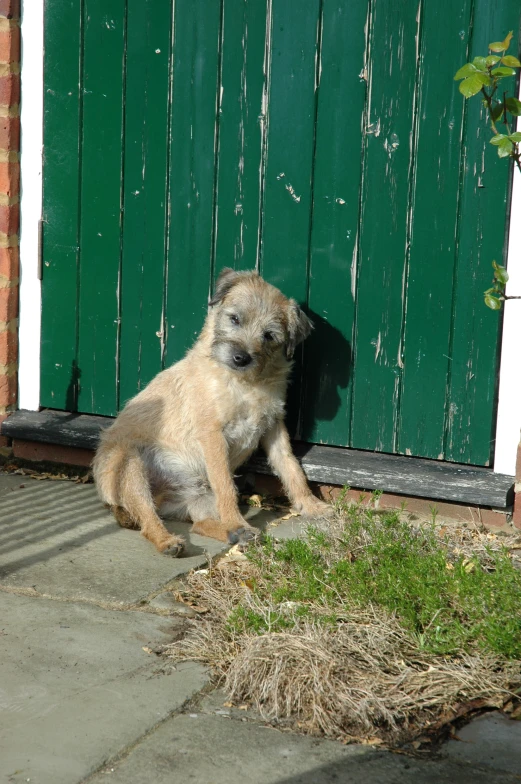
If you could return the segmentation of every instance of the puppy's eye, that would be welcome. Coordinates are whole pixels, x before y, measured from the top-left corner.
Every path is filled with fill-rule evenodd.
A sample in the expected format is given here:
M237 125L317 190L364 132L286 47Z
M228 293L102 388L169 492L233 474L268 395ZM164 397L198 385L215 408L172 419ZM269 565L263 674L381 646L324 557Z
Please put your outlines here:
M274 340L274 334L268 331L264 333L264 340L269 342Z
M240 325L240 320L238 316L234 314L233 313L230 317L231 322L235 325Z

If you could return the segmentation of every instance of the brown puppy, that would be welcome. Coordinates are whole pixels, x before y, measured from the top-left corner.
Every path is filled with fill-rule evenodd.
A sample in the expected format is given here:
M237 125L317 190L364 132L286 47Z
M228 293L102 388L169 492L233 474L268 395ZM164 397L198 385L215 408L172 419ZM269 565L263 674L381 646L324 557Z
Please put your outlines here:
M94 462L94 474L100 496L111 508L121 526L138 529L162 552L177 556L182 551L184 540L167 532L159 515L191 520L194 532L232 543L249 541L258 533L242 516L239 510L233 473L261 443L275 472L279 476L294 507L305 514L322 514L330 508L312 495L302 470L292 452L284 418L287 381L295 348L311 331L312 324L293 299L288 299L254 272L238 272L225 268L219 277L204 327L195 345L182 360L157 375L148 386L127 404L110 428L104 432Z

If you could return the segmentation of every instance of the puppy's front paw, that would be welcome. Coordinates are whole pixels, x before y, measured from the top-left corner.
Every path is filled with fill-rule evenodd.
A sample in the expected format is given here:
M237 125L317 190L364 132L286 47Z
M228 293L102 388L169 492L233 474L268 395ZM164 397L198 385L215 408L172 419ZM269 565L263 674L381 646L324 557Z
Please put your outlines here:
M237 545L242 549L246 547L249 544L260 539L261 535L261 531L248 525L249 526L242 526L234 530L228 531L228 540L230 544Z
M162 554L172 557L177 557L181 555L184 549L185 544L184 540L180 537L174 536L170 536L161 543L160 550Z
M331 505L313 496L312 496L294 504L295 510L304 515L312 517L330 517L334 511Z

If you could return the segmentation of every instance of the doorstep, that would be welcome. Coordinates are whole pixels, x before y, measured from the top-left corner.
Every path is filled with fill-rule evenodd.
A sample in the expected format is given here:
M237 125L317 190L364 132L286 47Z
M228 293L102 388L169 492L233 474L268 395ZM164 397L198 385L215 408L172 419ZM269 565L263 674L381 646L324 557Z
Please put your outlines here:
M309 481L322 486L322 494L334 495L342 485L367 491L380 490L384 494L380 500L381 506L399 506L406 499L411 499L413 505L451 504L462 509L481 509L504 522L511 510L514 498L514 477L495 473L491 469L424 459L327 446L295 443L294 449ZM48 460L76 465L89 465L98 442L100 433L113 422L113 418L71 413L47 409L40 412L24 411L13 412L2 424L0 434L13 440L13 452L16 457L31 460ZM262 454L255 454L241 472L257 476L259 487L270 481L271 469ZM471 512L471 519L489 523Z

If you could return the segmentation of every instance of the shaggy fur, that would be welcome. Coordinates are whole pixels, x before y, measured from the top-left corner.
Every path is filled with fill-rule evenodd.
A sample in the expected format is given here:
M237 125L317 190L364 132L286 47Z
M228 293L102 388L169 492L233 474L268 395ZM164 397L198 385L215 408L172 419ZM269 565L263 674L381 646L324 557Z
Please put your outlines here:
M288 434L283 421L288 377L295 348L311 331L312 324L296 303L253 272L236 272L226 268L220 275L203 330L194 346L181 361L159 374L147 387L128 403L111 427L104 432L93 465L98 492L123 527L139 529L161 552L177 556L183 549L183 539L169 533L159 517L170 516L193 521L192 531L224 541L244 543L259 532L247 523L239 511L233 473L261 443L275 472L280 477L292 503L297 510L308 514L324 513L329 507L312 495L302 471L291 450Z

